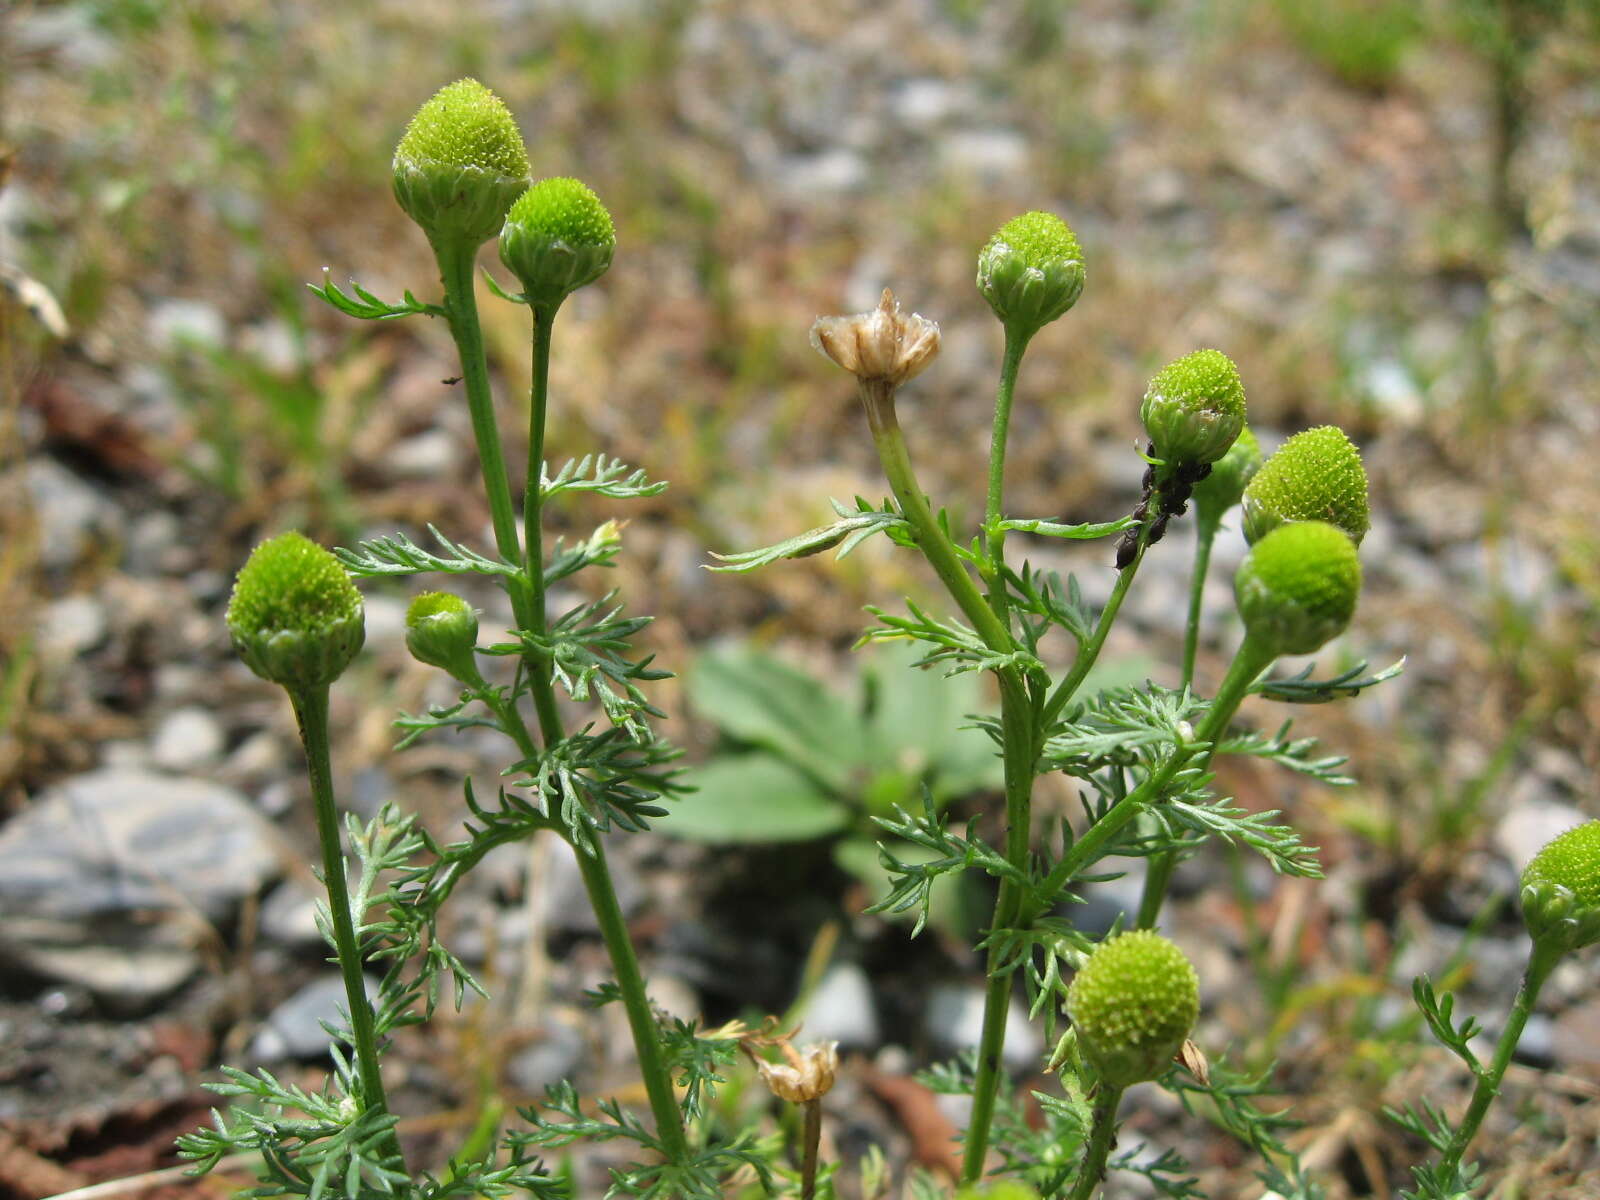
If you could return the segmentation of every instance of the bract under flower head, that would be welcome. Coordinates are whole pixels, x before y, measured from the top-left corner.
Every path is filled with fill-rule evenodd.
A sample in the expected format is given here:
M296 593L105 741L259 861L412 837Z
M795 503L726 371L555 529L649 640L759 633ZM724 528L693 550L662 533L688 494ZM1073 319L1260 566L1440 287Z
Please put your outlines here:
M1259 541L1242 562L1235 578L1236 605L1248 633L1275 655L1312 653L1346 628L1356 607L1362 584L1361 568L1353 542L1339 529L1322 521L1302 521L1280 526Z
M418 661L441 668L459 680L470 681L478 676L474 655L478 631L477 614L462 597L446 592L426 592L415 597L408 608L406 616L406 638L408 649Z
M917 314L903 314L891 290L884 288L879 306L867 313L818 318L811 328L811 344L824 356L856 376L863 384L878 384L893 390L919 373L936 357L940 346L939 325Z
M1224 456L1245 425L1246 413L1244 390L1236 366L1228 356L1214 349L1201 349L1169 363L1151 379L1141 405L1141 418L1154 448L1154 456L1171 464L1209 465Z
M511 204L527 185L529 162L521 136L505 104L478 80L467 78L445 86L420 108L398 144L393 161L393 186L398 203L424 230L434 244L462 243L476 248L499 231Z
M542 180L526 190L512 205L500 235L499 250L502 261L517 276L530 303L537 306L559 304L568 294L598 279L611 265L616 241L611 215L588 185L574 178L561 177Z
M1534 941L1552 944L1565 952L1600 942L1600 819L1573 828L1551 840L1528 864L1521 877L1521 899L1525 922Z
M998 230L978 254L977 286L1003 325L1027 337L1064 314L1076 303L1084 287L1085 273L1082 250L1070 227L1055 214L1035 210L1011 219Z

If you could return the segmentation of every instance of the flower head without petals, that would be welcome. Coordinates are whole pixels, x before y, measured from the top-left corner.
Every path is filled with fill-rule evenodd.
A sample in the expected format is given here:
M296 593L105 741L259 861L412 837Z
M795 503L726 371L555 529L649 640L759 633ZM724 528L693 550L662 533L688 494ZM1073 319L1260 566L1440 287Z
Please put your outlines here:
M856 376L863 384L879 385L893 390L922 371L939 352L940 338L939 325L916 314L903 314L891 290L885 289L878 307L866 313L819 318L811 328L811 343L820 353Z

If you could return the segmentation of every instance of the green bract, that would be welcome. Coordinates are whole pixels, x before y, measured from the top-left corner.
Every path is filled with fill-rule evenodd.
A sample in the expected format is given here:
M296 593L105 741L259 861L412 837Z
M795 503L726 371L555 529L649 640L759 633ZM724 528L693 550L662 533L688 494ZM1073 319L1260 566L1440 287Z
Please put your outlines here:
M567 295L599 278L610 267L615 247L615 232L610 214L592 190L576 178L545 178L526 190L511 207L500 235L499 249L502 262L519 278L528 301L537 306L559 304Z
M1303 431L1287 440L1261 467L1243 493L1244 533L1252 543L1285 522L1315 520L1326 521L1341 529L1358 544L1369 527L1368 482L1360 454L1342 430L1334 426L1322 426Z
M1339 528L1322 521L1300 521L1278 527L1258 542L1240 566L1235 579L1236 605L1249 635L1274 655L1312 653L1345 629L1354 611L1361 588L1361 569L1354 544Z
M234 646L252 672L292 690L327 686L344 671L364 643L363 600L343 567L331 553L294 531L259 544L238 574L225 618Z
M1081 295L1085 277L1082 252L1072 230L1058 216L1042 211L1032 211L1014 218L1001 227L980 251L976 284L1001 322L1015 332L1028 337L1069 310Z
M1214 349L1201 349L1169 363L1150 380L1139 412L1153 447L1153 456L1170 464L1210 465L1224 456L1244 427L1246 414L1244 390L1236 366L1229 357Z
M1534 941L1549 943L1567 951L1600 942L1600 819L1578 826L1554 838L1529 863L1521 876L1521 898L1525 922Z
M393 162L393 191L401 207L422 227L433 244L462 243L476 248L499 231L510 206L527 185L529 165L524 143L505 104L478 81L468 78L445 86L420 108L397 146Z
M1193 1028L1199 1012L1198 981L1191 963L1175 944L1151 930L1128 931L1100 944L1072 980L1065 1005L1083 1051L1107 1086L1122 1087L1158 1077L1168 1066Z
M1201 519L1215 520L1239 502L1246 487L1260 468L1262 460L1258 442L1247 425L1241 431L1229 450L1213 464L1211 473L1193 487L1192 498Z
M458 680L469 681L478 677L474 656L478 631L477 613L460 597L448 592L427 592L419 595L411 602L406 615L406 638L408 649L418 661L441 668Z

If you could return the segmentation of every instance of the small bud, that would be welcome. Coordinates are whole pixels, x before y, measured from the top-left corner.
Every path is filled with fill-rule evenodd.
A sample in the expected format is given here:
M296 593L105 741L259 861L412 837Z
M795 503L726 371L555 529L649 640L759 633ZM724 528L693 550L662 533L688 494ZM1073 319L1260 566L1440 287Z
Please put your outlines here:
M411 602L406 615L406 643L411 653L418 661L441 668L458 680L470 682L480 678L474 658L478 629L477 613L460 596L444 592L427 592L419 595Z
M786 1040L779 1043L786 1061L776 1065L758 1056L751 1056L763 1080L776 1097L794 1103L818 1101L833 1087L838 1066L837 1041L815 1043L802 1054Z
M1120 1088L1157 1077L1172 1063L1193 1028L1199 1013L1198 980L1191 963L1175 944L1151 930L1130 931L1101 943L1073 978L1066 1001L1067 1013L1078 1033L1080 1047L1107 1086Z
M611 266L616 240L611 215L592 190L578 179L561 177L542 180L527 189L511 207L500 235L499 252L503 263L518 277L529 302L537 307L558 305L570 293L597 280Z
M1290 437L1260 468L1243 493L1243 525L1246 538L1253 543L1284 522L1316 520L1332 523L1359 544L1369 527L1368 482L1360 454L1342 430L1332 425L1312 428Z
M1207 465L1223 457L1245 426L1245 393L1236 367L1229 357L1213 349L1203 349L1177 359L1160 370L1150 381L1139 414L1152 444L1154 457L1173 465Z
M811 330L811 343L819 352L866 384L878 384L893 390L922 371L939 352L940 336L938 324L915 314L903 315L891 291L885 288L878 308L862 314L818 318Z
M330 552L293 531L258 544L238 574L226 614L226 623L236 650L256 675L295 691L326 686L343 672L363 645L365 633L362 598L341 564Z
M476 248L499 231L514 200L526 187L530 167L523 141L504 102L475 79L466 78L441 88L415 115L397 147L393 162L393 189L400 206L422 227L433 244L461 242Z
M1362 574L1354 543L1336 527L1320 521L1299 521L1278 527L1260 540L1242 562L1235 578L1236 605L1248 633L1274 655L1312 653L1345 629L1354 611L1361 588Z
M1600 942L1600 819L1573 828L1551 840L1528 864L1521 877L1521 897L1524 919L1531 936L1537 942L1553 945L1566 952Z
M1256 438L1247 426L1242 429L1227 453L1213 464L1210 474L1193 486L1192 498L1200 518L1214 520L1239 503L1246 487L1260 468L1262 458Z
M1045 325L1059 318L1075 304L1083 289L1085 274L1082 251L1070 227L1057 216L1042 211L1032 211L1011 219L996 232L978 254L977 286L1003 325L1023 336L1031 336Z

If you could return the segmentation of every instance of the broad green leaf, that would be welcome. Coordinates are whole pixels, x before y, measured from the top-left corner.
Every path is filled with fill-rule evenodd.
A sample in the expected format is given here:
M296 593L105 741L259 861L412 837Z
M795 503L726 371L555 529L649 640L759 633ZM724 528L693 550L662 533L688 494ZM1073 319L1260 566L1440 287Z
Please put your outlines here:
M974 940L988 917L992 902L975 876L969 873L939 879L933 884L928 925L940 932L965 943ZM871 836L857 834L841 838L833 847L833 858L838 867L859 881L867 891L871 904L881 901L889 895L891 887L888 873L879 862L877 840ZM895 856L906 862L929 861L934 855L906 841L894 840L886 843ZM899 915L909 922L912 913Z
M720 758L684 774L683 782L697 789L674 801L657 827L666 833L690 840L715 844L802 841L826 836L847 828L854 818L849 808L822 791L810 777L770 754L751 753Z
M906 788L890 798L875 794L868 799L874 812L886 812L891 804L915 805L924 778L939 804L976 790L1003 786L1003 767L996 748L988 736L975 729L962 728L968 715L989 709L980 676L970 673L947 677L938 666L918 669L911 665L922 655L917 648L885 644L875 650L866 667L871 708L867 723L868 751L881 777L906 779Z
M694 707L735 740L770 749L835 793L847 790L865 757L864 741L853 703L818 680L756 649L740 648L702 654L685 682Z

